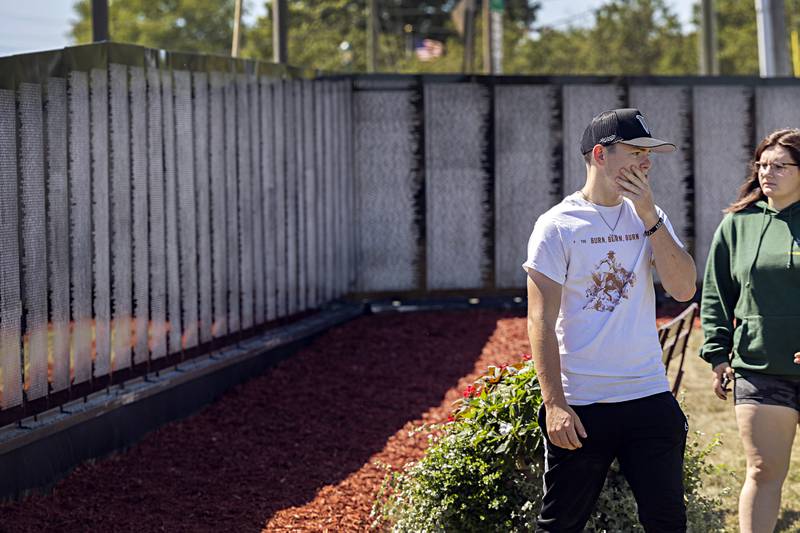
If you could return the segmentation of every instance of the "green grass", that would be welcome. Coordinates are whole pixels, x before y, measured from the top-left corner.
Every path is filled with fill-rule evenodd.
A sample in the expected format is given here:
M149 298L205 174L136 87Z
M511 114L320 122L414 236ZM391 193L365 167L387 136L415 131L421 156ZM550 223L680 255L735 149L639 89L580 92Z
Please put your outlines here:
M702 441L708 442L718 435L723 444L716 448L709 458L716 468L715 474L708 480L707 489L710 493L719 494L727 486L731 489L729 494L723 496L724 507L727 511L726 516L726 524L729 531L738 531L738 497L745 470L745 459L736 424L731 393L727 401L720 400L713 394L711 386L712 373L709 365L698 357L699 348L702 343L702 333L695 329L690 336L681 388L684 409L689 418L690 431L701 431L704 435ZM781 511L775 532L794 532L800 530L800 437L794 444L789 474L784 485Z

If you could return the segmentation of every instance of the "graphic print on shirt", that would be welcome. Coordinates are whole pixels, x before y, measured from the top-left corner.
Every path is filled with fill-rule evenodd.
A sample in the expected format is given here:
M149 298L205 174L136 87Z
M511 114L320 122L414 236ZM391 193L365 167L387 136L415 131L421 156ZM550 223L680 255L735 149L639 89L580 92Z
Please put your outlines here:
M582 309L591 309L602 312L612 312L623 298L627 299L630 287L634 286L636 281L635 273L627 270L618 262L614 251L609 251L604 259L594 266L591 276L592 284L587 288L585 293L588 300Z

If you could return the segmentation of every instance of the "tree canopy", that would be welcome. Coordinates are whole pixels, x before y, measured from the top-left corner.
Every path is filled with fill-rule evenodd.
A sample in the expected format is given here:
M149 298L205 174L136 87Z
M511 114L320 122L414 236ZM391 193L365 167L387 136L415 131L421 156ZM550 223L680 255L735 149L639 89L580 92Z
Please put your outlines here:
M401 72L459 72L462 65L463 44L452 20L451 14L457 0L378 0L379 40L378 69L382 71ZM316 0L294 1L288 3L290 25L287 45L290 63L325 70L366 71L368 0ZM505 32L520 38L530 29L536 18L540 2L525 0L505 0ZM249 32L245 55L268 60L272 57L272 25L267 2L268 15L259 18ZM414 44L425 37L445 43L445 53L441 58L427 62L418 60L413 53ZM480 22L477 18L476 67L480 66ZM480 8L480 0L476 0L478 12Z
M231 48L234 12L234 0L126 0L113 2L109 0L109 32L112 40L175 51L185 51L229 55ZM79 0L73 6L77 18L72 24L71 34L77 43L92 42L91 0Z
M758 75L759 71L758 52L755 9L751 2L743 2L739 0L715 0L717 17L719 51L718 56L720 73L726 74L749 75Z
M549 27L537 24L540 0L505 0L503 73L513 74L692 75L698 73L698 44L699 10L696 5L694 21L690 28L684 28L666 0L610 0L587 16ZM235 0L127 0L110 2L110 32L113 40L172 50L225 54L230 52ZM385 72L460 72L462 65L463 41L450 17L458 0L377 0L379 33L378 70ZM327 71L366 72L368 0L288 0L289 18L288 51L290 64ZM750 1L716 0L720 74L758 74L755 8ZM266 0L266 14L242 29L242 56L269 61L272 57L272 36L271 1ZM71 33L78 43L91 41L91 0L77 0L74 7L77 16ZM424 37L444 42L444 55L429 61L421 61L412 51ZM482 20L476 17L475 69L481 71ZM791 11L800 0L787 0L787 18ZM476 0L478 14L483 0Z
M694 33L684 34L679 21L664 0L613 0L594 11L592 24L581 26L570 26L565 29L542 27L535 37L521 43L519 56L513 69L520 72L533 72L543 74L658 75L693 74L697 72L696 38Z

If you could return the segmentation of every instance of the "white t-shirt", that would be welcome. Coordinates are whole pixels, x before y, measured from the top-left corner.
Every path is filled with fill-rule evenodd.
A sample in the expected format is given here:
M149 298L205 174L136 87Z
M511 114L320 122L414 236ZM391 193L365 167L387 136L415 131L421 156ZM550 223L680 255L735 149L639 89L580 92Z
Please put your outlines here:
M522 265L526 271L535 270L562 285L560 312L555 326L561 359L561 379L567 402L572 405L618 402L644 397L669 390L655 323L655 298L652 277L654 262L649 239L643 236L644 226L631 201L627 199L617 206L607 207L591 204L577 191L539 217L529 239L527 261ZM665 213L656 206L666 228L678 244L683 247Z

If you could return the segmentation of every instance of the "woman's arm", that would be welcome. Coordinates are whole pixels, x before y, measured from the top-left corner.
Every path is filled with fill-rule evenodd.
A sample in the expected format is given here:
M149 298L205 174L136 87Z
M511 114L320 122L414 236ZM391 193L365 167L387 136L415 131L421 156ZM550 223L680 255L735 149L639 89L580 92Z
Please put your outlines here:
M732 379L732 370L729 365L730 355L733 345L734 317L734 308L739 296L739 287L733 278L731 271L729 243L725 235L724 226L728 222L724 220L717 229L711 245L705 269L700 315L705 339L699 355L711 364L714 372L713 390L718 397L726 400L725 377Z

